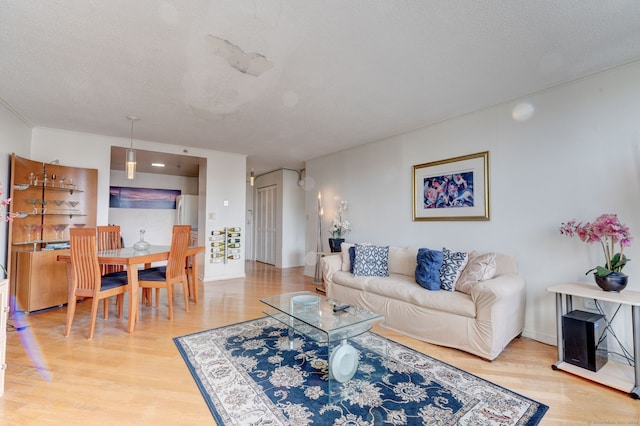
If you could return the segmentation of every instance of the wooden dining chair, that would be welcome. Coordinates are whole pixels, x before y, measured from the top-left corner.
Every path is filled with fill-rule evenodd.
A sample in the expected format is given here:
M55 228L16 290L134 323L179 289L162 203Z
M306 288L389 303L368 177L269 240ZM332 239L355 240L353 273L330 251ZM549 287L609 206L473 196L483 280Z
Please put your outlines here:
M168 298L169 319L173 320L173 288L175 284L182 283L184 296L185 310L189 313L188 288L188 281L185 268L185 259L190 237L190 225L174 225L172 233L171 247L166 266L154 267L142 270L138 272L138 277L139 287L143 289L156 289L156 306L158 305L159 297L159 289L166 287Z
M97 255L96 228L71 228L70 233L70 240L71 276L68 300L65 335L69 335L75 313L77 298L93 298L91 309L91 320L88 339L93 337L99 301L103 299L104 318L108 320L108 299L112 296L118 296L118 317L122 317L122 307L124 303L124 294L131 290L126 275L118 274L102 276Z
M120 226L111 225L109 226L97 226L97 245L98 251L117 249L122 248ZM104 264L100 266L102 275L110 274L111 273L124 271L124 265L108 265Z

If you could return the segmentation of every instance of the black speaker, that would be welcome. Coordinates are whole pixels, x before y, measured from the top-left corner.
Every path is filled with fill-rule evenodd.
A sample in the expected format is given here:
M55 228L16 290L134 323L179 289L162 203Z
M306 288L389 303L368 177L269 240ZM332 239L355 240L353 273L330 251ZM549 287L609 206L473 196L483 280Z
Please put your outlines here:
M608 359L606 336L607 338L605 316L595 313L575 310L563 316L564 361L571 364L596 372L607 363Z

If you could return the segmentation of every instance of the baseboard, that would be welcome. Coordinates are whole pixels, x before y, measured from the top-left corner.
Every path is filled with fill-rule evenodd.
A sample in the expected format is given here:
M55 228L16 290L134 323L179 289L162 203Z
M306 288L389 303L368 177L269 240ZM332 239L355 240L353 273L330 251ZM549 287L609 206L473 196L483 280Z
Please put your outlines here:
M529 329L523 329L522 336L553 346L557 346L557 338L555 334L551 335L534 331Z
M230 275L221 275L202 277L202 281L204 282L219 281L232 279L241 278L246 278L246 274L234 274Z

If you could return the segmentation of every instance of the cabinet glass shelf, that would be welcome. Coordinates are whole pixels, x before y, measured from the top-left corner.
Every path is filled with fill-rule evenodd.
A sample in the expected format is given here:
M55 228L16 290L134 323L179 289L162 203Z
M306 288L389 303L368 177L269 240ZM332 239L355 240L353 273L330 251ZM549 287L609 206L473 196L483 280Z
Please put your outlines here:
M31 213L21 212L17 218L24 218L28 216L67 216L71 217L78 216L88 216L84 213L65 212L45 213Z
M50 190L54 191L69 192L71 195L75 192L85 192L78 189L74 186L66 185L62 186L46 186L42 185L20 184L14 184L14 188L18 190L25 190L29 188L36 188Z
M20 246L29 245L50 244L68 243L70 240L66 239L62 239L60 240L40 240L24 241L14 242L11 244L16 245L22 245Z

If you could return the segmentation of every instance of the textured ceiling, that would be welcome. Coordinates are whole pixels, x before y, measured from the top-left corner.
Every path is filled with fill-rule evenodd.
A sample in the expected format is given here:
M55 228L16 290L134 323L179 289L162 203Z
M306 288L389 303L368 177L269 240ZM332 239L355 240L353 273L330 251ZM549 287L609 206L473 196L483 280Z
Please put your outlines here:
M258 173L282 167L301 168L305 160L389 136L550 87L640 58L640 0L485 0L330 0L234 1L198 0L164 1L140 0L0 0L0 99L35 126L63 129L128 138L130 129L126 115L140 116L135 132L136 139L248 154L248 166Z

